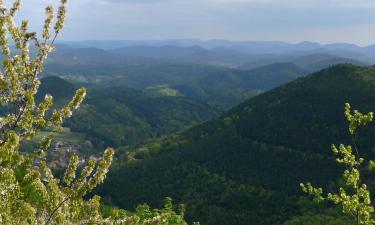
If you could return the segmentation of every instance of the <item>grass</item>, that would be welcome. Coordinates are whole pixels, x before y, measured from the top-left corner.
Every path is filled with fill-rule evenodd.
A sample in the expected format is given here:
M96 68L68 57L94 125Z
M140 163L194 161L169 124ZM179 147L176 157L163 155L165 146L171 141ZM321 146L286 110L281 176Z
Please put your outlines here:
M38 142L43 138L50 135L52 136L54 141L64 141L76 144L84 143L83 142L85 138L85 134L84 133L70 132L70 131L66 129L61 132L47 131L39 131L37 135L31 140L37 142Z
M181 96L181 93L179 91L172 88L167 85L153 85L155 86L150 86L145 89L149 91L152 93L157 94L163 96L168 96L172 97L177 96Z

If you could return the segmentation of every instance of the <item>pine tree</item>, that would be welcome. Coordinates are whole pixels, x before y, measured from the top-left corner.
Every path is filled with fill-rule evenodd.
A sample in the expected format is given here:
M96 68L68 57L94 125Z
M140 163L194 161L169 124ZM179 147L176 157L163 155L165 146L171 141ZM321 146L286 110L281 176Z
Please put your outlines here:
M48 137L43 138L36 150L31 153L23 153L19 151L21 141L31 139L42 129L48 128L57 130L61 128L64 119L69 118L85 98L86 92L84 88L78 89L74 97L66 106L52 110L53 96L46 95L43 102L36 103L35 98L40 82L38 76L43 70L43 66L48 54L54 50L54 43L64 26L66 12L67 0L61 0L60 5L56 11L52 6L47 6L45 10L46 16L41 36L34 32L29 31L28 21L23 19L18 26L14 19L21 7L21 0L15 0L11 7L6 7L3 0L0 0L0 44L3 57L3 65L0 72L0 101L2 113L0 119L0 224L8 225L20 225L81 224L186 224L183 219L182 213L178 214L173 211L171 200L167 201L164 210L152 210L146 205L140 206L135 213L128 213L123 210L113 210L108 218L104 218L100 212L100 199L97 195L89 199L85 196L104 180L112 161L114 150L109 147L104 153L100 160L90 160L82 169L78 171L79 161L78 155L73 155L63 177L56 178L46 162L46 157L52 138ZM35 55L29 52L32 47L36 49Z

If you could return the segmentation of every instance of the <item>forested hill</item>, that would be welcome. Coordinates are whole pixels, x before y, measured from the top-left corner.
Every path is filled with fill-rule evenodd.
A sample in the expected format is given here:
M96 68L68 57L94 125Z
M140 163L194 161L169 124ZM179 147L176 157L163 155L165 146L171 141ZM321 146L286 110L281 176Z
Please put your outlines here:
M39 101L43 100L46 94L48 94L52 95L56 104L66 103L68 101L72 98L76 90L76 89L73 84L65 80L58 77L52 76L41 79L41 84L39 88L38 92L36 96L37 101Z
M329 146L334 142L342 142L347 140L346 130L347 126L346 120L343 116L343 107L346 102L350 103L359 110L364 112L369 111L373 111L375 103L375 69L368 67L358 67L347 64L331 67L268 92L256 98L251 99L236 107L227 113L224 117L232 118L237 131L244 137L274 144L303 149L306 151L324 153ZM361 135L363 140L358 141L371 147L375 142L371 142L370 137L374 135L373 130L364 131ZM240 118L237 120L233 119L233 116Z
M119 160L123 163L116 166L106 182L99 191L107 201L129 209L141 202L148 202L157 206L165 196L170 196L177 201L187 205L187 216L189 220L200 221L206 225L287 224L302 224L302 222L323 220L325 224L345 224L327 211L317 211L303 200L299 187L300 182L310 181L317 185L333 188L328 181L337 179L339 170L331 156L330 147L332 143L348 143L346 126L343 113L344 102L349 102L356 108L364 112L375 110L375 69L368 67L359 67L351 65L334 66L270 91L252 99L234 108L221 117L170 137L151 142L136 149L128 149L128 155ZM360 146L368 155L375 156L375 140L368 137L375 136L375 127L372 125L361 133Z
M223 85L221 82L226 83L226 85L231 85L233 89L237 87L247 88L265 91L276 87L291 81L295 79L303 76L307 74L308 72L300 67L293 63L276 63L249 70L230 71L222 75L214 76L207 77L206 79L202 79L201 83L206 83L204 84L214 83L213 87L220 87Z
M203 102L187 97L182 96L173 90L163 86L157 87L144 91L130 89L126 87L117 87L89 89L87 98L84 103L71 119L67 120L65 124L73 131L86 134L86 139L90 140L98 149L102 149L108 146L112 146L116 147L135 144L143 141L148 138L159 136L167 133L177 131L217 117L221 111L215 107ZM38 101L42 100L47 93L52 95L57 106L65 104L71 99L76 89L73 84L61 78L50 76L42 79L40 88L37 97Z
M119 146L136 144L146 139L186 128L214 118L218 116L220 111L215 107L209 105L203 102L186 97L175 95L161 95L160 93L139 91L130 89L125 87L110 87L90 90L86 101L71 119L67 121L66 125L74 131L86 133L88 138L96 145L102 148L106 146Z

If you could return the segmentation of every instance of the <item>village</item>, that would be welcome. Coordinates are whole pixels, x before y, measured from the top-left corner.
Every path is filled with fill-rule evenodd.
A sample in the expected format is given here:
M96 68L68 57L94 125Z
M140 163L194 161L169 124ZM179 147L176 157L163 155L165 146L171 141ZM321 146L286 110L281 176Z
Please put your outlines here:
M82 146L78 144L63 140L58 140L53 143L53 145L49 155L49 163L50 168L57 169L67 168L69 164L69 160L73 154L77 154L78 155L80 159L79 161L79 165L82 165L91 160L98 160L99 158L94 155L83 155L79 153L79 150ZM92 145L90 141L86 140L83 145L86 146L92 147Z

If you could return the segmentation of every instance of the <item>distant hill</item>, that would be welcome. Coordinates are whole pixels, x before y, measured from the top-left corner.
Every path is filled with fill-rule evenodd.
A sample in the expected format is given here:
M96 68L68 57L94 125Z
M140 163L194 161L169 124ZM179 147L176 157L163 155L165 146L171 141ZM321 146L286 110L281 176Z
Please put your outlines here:
M193 63L216 66L235 67L245 62L249 56L232 49L221 47L211 49L207 49L197 46L186 47L170 46L153 47L151 46L135 46L131 47L128 47L110 50L110 52L118 55L127 56L137 56L147 58L160 59L174 61Z
M236 88L240 87L245 88L263 90L268 90L275 87L279 86L300 77L305 76L308 72L295 64L291 63L274 63L261 67L249 70L237 70L229 71L225 73L214 76L209 76L201 80L200 82L205 84L213 89L218 89L224 86L231 86L232 88Z
M130 41L126 40L120 41L90 41L62 42L62 43L75 48L81 48L94 47L109 50L119 48L139 46L158 47L170 46L183 47L187 47L198 46L207 49L220 48L224 47L248 55L285 55L293 53L294 54L303 52L307 53L304 55L315 53L336 55L340 57L356 59L362 61L368 61L374 63L375 57L375 45L361 46L349 43L343 43L321 44L319 43L306 41L298 43L289 43L278 41L239 41L217 40L209 40L205 41L197 39L179 39L175 40L150 40Z
M366 64L357 60L349 58L338 57L338 56L327 54L320 54L316 53L318 54L313 54L300 57L292 61L294 63L299 66L306 69L311 72L319 71L320 70L328 67L334 65L347 63L359 66L365 66Z
M73 83L78 86L95 87L106 87L121 86L142 91L146 91L155 90L155 87L168 87L169 91L178 93L182 96L188 97L218 105L223 108L227 109L237 104L266 90L283 84L303 75L307 74L307 71L291 63L272 64L249 70L240 70L194 63L178 62L171 60L151 58L146 59L141 56L116 56L116 54L97 49L87 48L85 49L67 49L56 55L52 56L46 67L45 76L59 76ZM145 52L149 55L151 51L155 51L155 57L159 56L172 57L175 53L169 55L169 51L164 49L171 49L170 51L175 52L176 47L151 48L146 48L142 50L145 47L132 47L133 50L139 53ZM198 47L190 49L182 49L187 52L194 51L200 57L211 57L204 54L205 51ZM220 48L216 48L209 51L209 55L213 52L231 55L231 50Z
M321 45L317 43L305 42L294 44L289 44L281 42L233 42L216 40L204 42L200 41L177 41L151 42L131 42L122 45L121 42L113 42L114 48L105 48L105 42L86 42L88 43L70 42L58 46L60 51L53 53L50 62L71 63L94 62L100 64L106 62L115 65L119 63L140 63L155 60L171 62L189 63L235 68L250 69L274 63L287 62L292 62L299 57L324 55L347 60L333 61L334 64L343 63L353 63L362 62L357 65L369 65L375 63L375 52L372 46L364 47L348 44L337 44ZM324 69L319 67L314 68L315 69Z
M88 139L92 141L97 147L103 148L109 146L117 147L124 145L132 145L143 141L148 138L155 137L171 132L180 130L185 128L208 120L217 117L220 111L218 109L207 104L187 97L166 95L157 94L153 92L145 92L134 90L124 87L113 87L89 90L87 99L81 107L65 124L73 131L86 133Z
M317 43L309 42L303 42L295 44L290 44L285 42L277 41L243 41L213 40L209 40L205 41L197 39L178 39L174 40L149 40L131 41L127 40L119 41L91 41L61 42L63 43L76 48L95 47L106 49L112 49L125 47L144 46L156 47L171 46L185 47L198 46L210 49L220 47L230 48L253 54L278 54L289 51L301 51L315 49L321 47L321 45Z
M54 100L55 103L59 104L66 103L73 97L76 90L76 89L73 84L61 78L53 76L52 76L41 79L41 84L38 90L38 92L36 96L36 100L39 102L43 100L46 94L49 94L53 96Z
M361 61L356 59L352 58L341 57L333 54L326 53L322 53L318 51L313 51L290 54L282 55L265 55L254 58L240 66L239 69L251 69L259 67L259 65L266 65L274 63L292 63L310 72L315 72L333 65L348 63L359 66L363 66L370 65L370 63Z
M187 204L187 218L191 221L200 221L204 224L211 225L281 224L299 215L322 215L323 211L314 211L314 207L306 203L299 188L299 183L309 181L319 186L333 188L329 181L338 178L339 172L330 152L330 144L348 143L347 128L343 113L344 102L349 102L357 109L366 112L375 110L375 68L361 67L346 64L334 66L267 92L251 99L234 108L219 118L199 125L179 134L149 142L136 149L129 149L119 154L128 155L121 158L122 164L117 165L99 192L107 201L122 207L131 208L140 202L148 202L157 206L165 196L171 196L175 201ZM371 157L375 156L375 140L371 137L375 136L375 126L371 125L361 133L359 141L361 150Z
M204 90L208 97L206 99L225 108L229 108L242 102L260 93L281 85L303 76L307 75L307 72L296 65L291 63L277 63L254 69L241 71L239 70L234 70L211 76L208 76L197 81L199 87L200 87Z
M148 138L155 137L189 127L219 116L220 110L215 107L200 101L178 95L172 95L167 92L171 90L159 86L157 90L140 91L131 89L124 87L105 88L89 89L87 98L72 118L66 121L65 125L72 129L71 130L86 134L86 138L94 143L97 148L103 148L109 146L118 146L135 144L143 141ZM74 95L76 89L72 83L58 77L51 76L41 79L41 84L36 98L38 102L43 100L46 94L51 94L54 98L55 107L58 107L68 103Z

